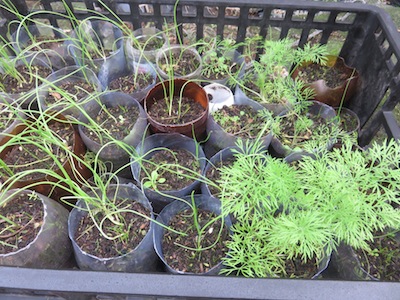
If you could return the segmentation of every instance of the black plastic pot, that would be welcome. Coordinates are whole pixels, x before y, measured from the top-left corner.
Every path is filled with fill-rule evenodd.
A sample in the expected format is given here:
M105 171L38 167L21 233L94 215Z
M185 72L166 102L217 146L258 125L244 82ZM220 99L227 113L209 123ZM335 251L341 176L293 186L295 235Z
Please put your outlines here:
M302 149L293 149L288 146L282 144L282 143L278 138L274 136L271 141L271 146L270 150L271 150L273 154L279 157L286 157L294 155L296 157L300 157L303 155L313 155L320 150L319 149L315 149L312 154ZM312 103L307 109L305 113L317 116L330 122L336 122L335 118L336 114L334 109L326 104L321 103L317 101L312 101ZM333 147L335 141L335 137L330 137L332 138L328 138L326 144L321 146L329 150ZM287 114L287 111L284 111L279 115L283 117Z
M219 200L211 196L201 195L195 195L191 196L186 196L180 200L176 200L168 205L161 211L156 220L163 225L168 226L172 218L178 213L186 209L190 209L191 206L187 203L191 203L192 199L191 197L194 197L195 204L197 208L206 210L214 213L219 216L221 212ZM184 272L174 269L169 265L164 256L163 251L162 243L164 234L167 229L162 226L158 224L155 224L154 233L154 244L155 250L158 256L164 264L167 272L174 274L195 274L188 272ZM223 267L222 261L208 271L203 273L197 273L197 275L217 275ZM228 228L232 225L229 217L224 218L224 225Z
M24 57L33 56L44 61L55 69L59 69L75 63L72 58L68 53L67 49L64 42L70 37L63 31L59 28L54 27L50 25L38 23L33 23L35 24L27 26L22 24L21 23L11 36L13 47L17 55L23 55ZM34 40L39 38L39 43L45 43L50 40L53 44L50 48L40 47L41 49L36 50L32 48L32 43L38 42Z
M43 205L44 215L40 230L34 240L25 247L17 251L4 254L0 254L0 265L21 267L38 268L46 268L55 269L63 267L67 263L71 256L72 250L71 244L68 237L68 231L67 227L68 211L62 205L47 197L41 194L28 190L11 189L5 192L1 197L0 201L12 202L15 197L23 193L27 195L33 194L37 196Z
M54 90L57 94L57 88L64 84L69 83L73 84L80 81L84 81L93 86L95 93L100 93L102 89L102 86L99 80L95 74L91 69L74 65L63 68L55 72L46 78L46 83L40 87L40 96L38 100L41 111L49 110L61 112L64 116L73 116L74 118L78 118L81 112L84 101L83 100L88 97L93 98L93 93L87 92L83 98L78 98L71 94L71 102L62 100L57 103L48 103L45 98L50 94L50 90ZM76 102L73 102L74 98L76 98Z
M209 138L206 143L205 150L208 157L212 156L219 151L225 148L235 146L238 139L238 137L232 134L227 132L221 125L217 123L211 115L210 115L207 121L206 126L206 131ZM265 109L262 105L248 98L237 98L235 96L233 105L244 105L252 107L256 111L260 110ZM270 144L272 139L272 135L268 132L262 139L264 148L268 148Z
M120 92L107 92L102 94L97 98L92 99L84 105L84 113L81 113L80 118L81 124L78 125L80 135L87 148L96 154L98 153L100 159L105 162L110 171L114 172L118 171L118 174L123 177L130 178L131 174L129 164L131 154L131 150L139 144L147 134L147 121L145 113L139 102L135 99L128 95ZM134 124L128 135L124 137L122 141L125 145L124 148L108 139L101 143L98 142L85 132L84 127L90 128L92 122L96 123L96 117L102 109L101 105L103 105L107 108L123 106L124 107L135 107L138 112L138 118L130 121ZM102 133L94 131L94 134L102 135Z
M150 221L150 228L142 240L136 248L130 252L116 257L106 258L100 258L92 254L84 252L77 244L75 238L75 233L82 217L87 214L87 205L83 200L79 200L76 207L70 213L68 220L68 231L73 247L76 261L80 269L85 270L108 271L131 272L146 272L155 271L157 263L157 259L153 245L153 238L154 222ZM107 197L119 197L123 199L130 199L139 203L149 211L152 219L154 218L152 208L149 202L142 192L133 184L119 185L112 184L107 187ZM92 191L88 196L96 196Z
M200 172L202 172L205 166L206 162L203 150L194 140L179 134L154 134L145 139L136 149L138 156L145 160L150 159L155 154L157 149L162 148L187 150L198 159L200 166ZM198 189L200 185L200 181L196 180L181 190L163 191L158 192L154 190L144 187L140 174L141 172L141 163L137 158L133 157L131 161L131 168L133 176L139 186L140 185L145 194L150 201L156 213L160 212L162 208L169 203L173 202L177 198L181 198Z

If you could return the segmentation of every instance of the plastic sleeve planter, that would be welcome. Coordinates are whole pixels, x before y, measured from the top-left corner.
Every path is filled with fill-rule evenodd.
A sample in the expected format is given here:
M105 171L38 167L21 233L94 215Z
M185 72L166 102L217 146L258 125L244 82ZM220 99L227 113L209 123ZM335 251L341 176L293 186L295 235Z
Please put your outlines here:
M297 158L304 155L311 156L315 154L309 153L304 150L300 149L293 149L288 146L282 144L282 143L278 138L274 136L271 141L271 149L274 155L287 158L291 160L289 156L293 155ZM334 109L330 106L326 104L316 101L312 101L312 105L308 107L308 114L316 115L328 121L336 122L335 121L336 114ZM332 149L334 143L332 140L328 140L326 146L328 150ZM288 111L283 111L279 116L284 116ZM319 149L315 149L316 151Z
M105 105L106 108L116 107L121 106L138 108L138 116L137 120L131 120L135 122L129 134L121 141L128 145L135 147L139 144L146 132L147 122L145 113L139 102L135 99L128 95L120 92L109 92L102 94L97 98L92 99L84 105L85 114L81 114L80 119L85 125L79 124L78 128L83 141L89 150L96 153L100 151L99 156L101 159L114 161L126 158L127 160L130 155L127 151L123 149L114 143L106 145L98 143L92 139L84 132L83 127L87 124L90 129L90 118L94 121L101 109L101 105Z
M193 154L198 159L200 166L200 172L202 172L205 166L206 162L203 150L194 140L185 136L178 134L154 134L145 139L136 149L138 155L143 157L144 160L150 159L155 153L153 149L157 148L180 149L186 150ZM131 161L132 162L131 167L133 177L140 186L151 203L156 213L160 211L164 206L173 201L176 197L180 198L191 193L192 191L196 191L200 184L200 180L194 180L191 184L180 190L164 191L160 191L162 194L151 189L143 187L140 174L141 172L141 163L133 157Z
M157 53L156 57L156 61L155 65L157 74L164 80L181 79L187 79L185 80L193 79L197 79L201 77L202 64L202 60L200 55L196 49L191 47L178 45L170 45L167 47L163 48ZM174 60L174 55L179 55L180 58L183 54L187 53L193 57L192 60L193 63L198 63L197 69L188 74L182 74L172 70L172 74L170 74L164 70L164 69L161 65L162 59L166 60L166 68L173 68L176 66L182 65L182 62Z
M0 98L9 98L13 99L13 103L18 106L24 109L36 110L38 105L38 101L37 99L42 97L42 93L40 86L44 83L42 83L40 78L38 78L38 86L31 90L25 92L11 93L0 92ZM44 61L34 57L30 56L25 58L25 61L19 59L15 64L16 68L17 67L21 66L27 63L32 66L42 66L51 69L51 66ZM4 75L4 70L0 69L0 73Z
M211 157L206 166L203 172L203 176L206 177L208 171L212 168L217 164L233 157L234 157L234 150L238 150L240 148L234 147L229 147L221 150ZM203 195L210 196L215 196L216 195L212 195L209 186L205 183L207 182L202 182L201 185L201 192Z
M161 211L156 220L163 225L168 226L171 219L178 213L183 210L190 208L189 203L191 203L191 196L187 196L179 200L177 200L169 204ZM158 256L164 264L166 269L169 273L178 274L195 274L188 272L184 272L173 269L166 261L163 253L162 242L165 230L169 230L164 228L158 224L155 224L154 233L154 244L155 250ZM215 213L216 215L220 215L221 211L219 206L221 205L219 200L213 197L204 195L193 195L196 207ZM223 267L222 261L207 272L203 273L197 273L197 275L217 275ZM224 220L225 224L224 225L230 228L231 224L230 218L226 217Z
M216 122L212 116L209 116L206 126L206 131L209 138L206 144L206 148L207 156L212 156L217 152L225 148L235 146L238 138L234 135L227 132ZM248 98L237 98L235 94L234 105L244 105L249 106L258 111L258 110L265 109L262 105ZM267 148L269 147L272 137L271 133L263 137L263 145Z
M174 88L173 95L186 97L190 98L199 103L204 109L201 115L192 121L187 123L174 125L164 124L156 120L149 115L149 111L152 105L157 101L165 101L166 96L169 96L169 89L170 81L164 81L155 85L148 93L144 101L144 108L147 115L148 121L150 124L150 128L153 133L179 133L193 138L193 131L197 139L201 139L204 135L206 127L206 123L208 116L208 111L209 101L206 93L201 86L193 82L182 79L174 79Z
M59 87L64 84L69 83L73 83L81 81L85 81L93 86L95 93L100 93L102 89L102 86L99 80L95 74L91 69L84 67L80 67L75 65L63 68L55 72L46 78L46 83L40 87L41 92L38 101L42 111L50 109L53 111L58 111L67 116L72 116L78 118L81 112L81 106L85 97L82 99L77 99L77 103L67 103L63 102L54 104L50 104L46 102L46 98L49 94L49 89L55 87Z
M232 69L232 66L238 65L238 70L236 73L232 74L227 74L225 78L220 79L216 80L210 79L203 75L202 76L203 81L207 84L217 83L222 85L229 86L229 76L234 76L240 79L243 75L245 70L244 65L245 61L243 56L237 51L235 50L230 50L232 51L227 51L224 53L224 57L232 62L230 69ZM207 59L202 58L202 65L205 66L208 64ZM204 72L204 68L202 68L203 73Z
M42 60L55 69L60 69L74 63L72 58L68 53L64 42L70 37L62 30L46 24L34 23L36 24L27 26L21 25L17 29L11 36L13 43L13 47L16 53L25 56L34 56ZM49 41L54 44L49 48L42 47L36 51L33 47L35 42L46 43ZM45 40L41 40L42 37ZM34 39L40 39L37 41Z
M70 213L68 220L68 228L69 236L72 242L76 261L80 269L84 270L107 271L132 272L146 272L155 271L157 263L157 258L154 251L153 238L154 222L150 221L150 228L145 236L135 249L130 252L120 256L109 258L100 258L92 254L82 251L76 242L74 237L80 219L87 214L86 204L83 200L79 200L76 207ZM147 199L141 191L133 184L119 185L112 184L108 186L107 195L115 196L136 201L145 207L151 214L151 219L154 219L152 207Z
M115 79L129 75L135 76L139 76L144 74L149 76L152 80L151 84L144 88L135 90L132 94L129 95L141 102L142 103L149 90L153 88L156 83L157 79L155 70L151 64L147 63L139 64L135 64L135 66L130 68L125 62L122 66L118 64L106 62L101 68L98 76L101 83L104 88L109 88L110 83Z
M154 27L147 28L140 28L133 31L131 36L126 40L125 49L126 56L126 60L131 68L136 64L146 64L150 63L154 64L156 60L156 56L159 51L167 46L167 38L164 32ZM154 40L159 47L153 48L151 44ZM139 49L139 44L145 48L143 49Z
M97 74L104 63L122 65L125 63L125 59L123 43L122 30L110 22L99 20L86 20L77 27L75 29L71 35L70 39L66 41L66 46L76 65L81 66L86 66L91 69ZM104 52L102 58L88 58L93 54L89 53L91 44L93 44L98 47L95 51ZM104 51L112 51L109 55Z
M2 178L5 184L10 188L23 188L27 186L31 186L30 188L41 194L48 196L55 200L59 200L63 196L67 194L65 190L61 187L56 187L48 182L58 182L58 180L50 175L43 174L43 176L29 180L23 180L23 178L19 180L13 180L9 177ZM73 156L66 159L62 166L64 170L68 175L72 181L77 182L82 178L88 178L92 175L85 165L83 165L77 161L76 157L83 159L86 152L86 148L80 137L77 129L70 125L70 130L73 131L73 144L72 148ZM11 151L12 147L18 147L18 140L17 140L4 147L0 154L0 159L3 159ZM50 119L47 124L50 124L57 121L57 119L62 120L66 120L64 116L58 115L55 117ZM58 168L52 170L61 176L65 176L62 170ZM34 126L34 121L32 118L31 120L27 120L27 122L33 122L30 126ZM23 130L28 126L25 124L20 134L24 134Z
M43 205L44 210L43 223L35 239L25 247L15 252L4 254L0 254L0 265L36 268L43 268L56 269L64 266L70 258L72 253L72 248L68 236L68 230L67 226L68 212L62 205L43 195L36 193ZM8 199L7 201L12 201L13 197L22 193L33 193L31 190L25 190L11 189L4 194L1 200Z
M327 86L325 79L320 79L309 83L309 87L311 87L315 92L314 100L333 106L331 107L336 107L349 101L351 97L356 93L359 76L357 70L346 65L344 59L340 57L329 55L326 65L331 68L335 68L339 70L339 73L342 69L347 79L343 80L341 84L333 88ZM293 78L297 78L299 73L308 66L311 65L311 62L306 62L299 67L294 70L292 76Z

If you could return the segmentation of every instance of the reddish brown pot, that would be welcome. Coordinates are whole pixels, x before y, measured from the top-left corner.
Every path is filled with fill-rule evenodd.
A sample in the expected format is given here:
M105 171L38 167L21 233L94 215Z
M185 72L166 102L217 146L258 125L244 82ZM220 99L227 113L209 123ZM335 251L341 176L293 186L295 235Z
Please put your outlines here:
M10 177L3 176L3 181L11 188L23 188L27 187L41 194L49 197L55 200L59 200L63 196L68 194L62 187L56 187L50 183L42 183L45 182L57 182L58 180L52 176L48 175L44 175L40 177L30 180L19 180L7 182ZM92 175L88 168L79 163L75 157L68 159L63 163L63 168L73 182L77 183L82 180L82 177L86 179L91 177ZM86 148L77 130L71 124L70 129L74 131L73 153L78 157L83 158L86 152ZM4 159L8 153L12 150L13 147L18 147L18 143L12 143L3 149L0 153L0 159ZM48 123L49 124L55 123L57 120L66 120L64 116L58 114L55 118L51 118ZM21 124L22 129L20 134L24 134L24 130L28 127L27 124ZM60 169L52 170L61 176L63 176L63 171ZM27 122L33 122L36 120L28 119Z
M183 96L190 98L199 103L205 110L195 119L190 122L182 124L164 124L157 121L148 113L152 105L157 101L165 101L165 95L169 95L169 81L164 81L158 84L149 91L144 101L144 107L148 120L150 124L150 128L153 133L179 133L193 138L193 129L197 139L201 139L205 136L206 122L209 114L208 109L209 102L208 97L204 89L199 85L194 82L182 79L174 79L174 96L179 96L183 88Z
M326 85L326 81L322 78L318 80L308 84L308 86L315 90L315 95L314 99L318 101L329 105L333 107L337 107L340 106L344 94L343 104L345 103L355 94L359 77L357 70L346 65L344 59L340 57L329 55L327 60L326 66L333 68L337 68L344 71L342 76L347 79L343 79L342 83L334 88L331 88ZM305 62L299 67L295 69L292 75L294 79L298 77L299 72L303 70L312 64L311 62Z

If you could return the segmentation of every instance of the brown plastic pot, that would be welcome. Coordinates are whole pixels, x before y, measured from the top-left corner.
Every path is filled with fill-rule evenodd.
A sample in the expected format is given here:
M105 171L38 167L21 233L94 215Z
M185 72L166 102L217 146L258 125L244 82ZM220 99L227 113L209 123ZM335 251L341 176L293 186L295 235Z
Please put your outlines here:
M61 197L67 195L67 192L61 187L56 186L49 182L56 182L59 180L48 174L43 174L43 176L30 180L23 180L23 178L19 180L12 180L12 177L3 176L2 179L4 183L9 188L23 188L27 187L43 195L51 198L55 200L60 200ZM86 152L86 148L77 130L71 124L70 128L74 133L73 149L74 157L66 160L62 166L72 181L78 183L82 178L90 178L92 175L88 168L77 161L76 157L83 158ZM4 147L0 153L0 159L4 159L9 152L15 147L19 146L17 141L9 141L10 143ZM55 116L52 116L48 123L49 124L55 123L57 120L66 120L64 116L59 114ZM59 169L54 169L53 171L61 176L64 176L63 170ZM21 124L22 129L20 131L23 136L24 130L28 128L28 124ZM31 127L35 120L33 119L29 119L25 122L31 122Z
M343 71L343 75L341 75L345 78L339 85L334 88L331 88L326 85L326 81L322 78L306 85L310 87L315 91L315 95L314 99L318 101L329 105L333 107L340 106L343 98L343 104L347 102L355 93L357 88L357 84L359 77L357 70L348 66L345 62L343 58L337 56L329 55L326 65L327 66L332 68L336 68ZM299 73L300 72L305 69L314 63L309 62L305 62L293 71L292 78L297 78Z
M204 89L199 85L184 79L174 79L174 96L179 96L183 88L182 96L190 98L199 103L204 109L200 115L190 122L182 124L164 124L156 120L149 114L149 110L156 101L164 101L166 95L169 95L169 85L170 81L164 81L159 83L150 90L144 101L144 107L148 120L150 124L150 128L153 133L179 133L193 138L193 131L197 139L204 137L206 128L206 122L209 114L208 111L209 102L208 97Z

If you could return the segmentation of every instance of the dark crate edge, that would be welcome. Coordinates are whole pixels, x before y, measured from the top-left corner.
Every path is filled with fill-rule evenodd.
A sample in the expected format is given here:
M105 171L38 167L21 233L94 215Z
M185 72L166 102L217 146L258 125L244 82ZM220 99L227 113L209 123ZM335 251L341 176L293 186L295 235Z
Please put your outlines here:
M54 295L61 295L66 292L70 295L72 293L98 295L96 294L131 295L137 295L151 297L176 297L228 299L341 299L392 299L400 294L400 283L385 282L314 280L280 279L253 279L235 277L179 275L151 274L117 273L83 271L44 270L8 267L0 267L0 273L8 275L0 277L0 287L5 287L10 290L19 291L45 291Z

